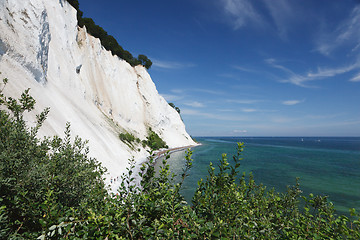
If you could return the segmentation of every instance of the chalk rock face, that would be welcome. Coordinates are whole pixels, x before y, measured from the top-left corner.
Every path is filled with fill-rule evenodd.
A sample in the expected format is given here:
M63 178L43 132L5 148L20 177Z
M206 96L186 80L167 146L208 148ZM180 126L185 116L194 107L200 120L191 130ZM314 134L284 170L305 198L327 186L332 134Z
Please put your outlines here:
M145 68L141 66L133 67L123 60L113 55L102 47L100 41L86 33L86 28L78 28L75 9L64 0L0 0L0 66L1 78L9 78L9 83L5 89L5 95L17 97L27 88L31 88L30 93L37 101L36 110L32 115L26 116L31 126L34 115L46 107L50 107L50 115L39 133L41 136L62 135L67 122L71 122L72 136L78 135L84 139L89 139L90 155L97 158L108 170L111 177L119 176L126 168L128 159L133 157L139 161L147 156L147 151L139 144L131 148L119 139L118 134L128 132L141 139L146 139L149 126L167 143L170 148L195 144L186 131L183 123L179 115L158 93L154 84Z

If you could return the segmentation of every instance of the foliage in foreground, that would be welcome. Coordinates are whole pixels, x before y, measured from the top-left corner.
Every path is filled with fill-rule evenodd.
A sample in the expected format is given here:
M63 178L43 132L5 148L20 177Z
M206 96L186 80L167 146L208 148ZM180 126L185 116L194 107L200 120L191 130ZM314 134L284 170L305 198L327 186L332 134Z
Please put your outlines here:
M42 113L37 116L35 127L28 127L24 118L24 112L33 110L35 101L29 94L29 90L25 91L18 100L10 97L5 97L2 91L4 87L0 85L0 230L0 239L17 238L31 238L35 237L66 216L73 214L80 216L87 216L88 208L100 209L103 204L103 198L107 193L103 180L104 168L93 158L88 157L88 150L86 143L77 137L71 142L70 125L67 123L64 140L58 137L48 138L41 140L36 137L37 133L47 116L49 109L45 109ZM2 84L6 85L8 79L4 79Z
M252 177L238 176L243 145L239 143L237 155L232 158L232 164L228 160L226 154L223 155L217 168L210 164L207 178L200 181L191 206L186 203L180 192L184 180L192 166L191 151L187 153L185 166L179 180L174 181L175 175L170 172L166 157L159 172L155 174L153 157L143 165L139 174L141 181L139 185L134 184L134 160L130 160L127 173L122 176L122 183L116 195L108 194L101 178L105 171L95 160L88 157L84 142L77 139L71 144L69 127L66 128L64 140L58 138L39 140L35 134L45 119L47 110L38 116L36 127L31 128L27 127L22 114L33 109L35 101L26 91L19 100L7 98L0 91L0 239L183 239L360 239L360 230L359 215L352 211L358 220L351 220L344 216L335 216L332 204L327 202L325 197L311 195L307 197L302 196L298 185L288 188L287 193L279 193L256 184Z

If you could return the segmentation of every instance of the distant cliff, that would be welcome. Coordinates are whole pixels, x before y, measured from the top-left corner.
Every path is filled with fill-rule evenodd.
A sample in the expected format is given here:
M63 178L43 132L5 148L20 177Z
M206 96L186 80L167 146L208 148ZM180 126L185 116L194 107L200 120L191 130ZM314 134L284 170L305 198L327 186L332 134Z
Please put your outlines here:
M77 27L76 11L66 0L0 0L0 65L1 79L7 77L10 81L5 90L5 95L17 97L24 89L31 88L30 94L37 100L37 114L46 107L50 107L50 113L47 121L40 131L40 135L63 135L66 122L70 122L73 134L89 140L90 154L95 157L107 167L111 175L115 176L124 170L127 165L127 160L133 156L137 159L145 158L148 154L144 146L136 141L132 144L120 140L119 133L128 133L141 140L145 140L149 133L149 127L162 138L170 148L191 145L195 143L187 133L184 125L179 115L158 93L146 69L142 66L132 67L125 61L113 55L102 47L99 40L87 34L86 29Z

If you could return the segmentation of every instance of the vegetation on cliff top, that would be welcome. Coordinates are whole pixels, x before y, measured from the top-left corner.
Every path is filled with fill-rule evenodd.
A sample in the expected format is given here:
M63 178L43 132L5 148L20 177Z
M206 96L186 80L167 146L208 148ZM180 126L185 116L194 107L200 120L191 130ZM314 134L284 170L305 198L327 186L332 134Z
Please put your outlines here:
M98 161L89 157L86 143L78 138L71 142L70 125L66 126L64 139L57 137L40 139L36 136L49 111L47 108L37 116L35 126L28 127L23 117L24 112L34 110L35 101L27 90L17 99L6 97L3 93L4 86L0 86L0 239L360 239L360 216L352 208L353 221L345 216L337 216L331 203L323 196L303 196L298 184L288 188L287 193L278 193L254 182L253 177L239 176L241 156L243 144L239 143L237 154L229 161L227 155L223 154L217 168L210 162L207 178L198 182L198 188L192 200L192 207L187 204L180 192L183 182L192 166L191 151L186 155L186 163L180 178L175 182L175 175L170 172L166 157L158 173L154 172L154 158L143 164L138 174L141 180L140 187L134 183L135 160L129 160L129 166L126 173L122 175L121 184L116 195L108 193L103 177L105 170Z
M115 38L107 33L103 28L98 25L96 25L92 18L83 18L83 13L80 9L78 0L67 0L77 11L77 15L78 25L81 27L85 26L88 33L95 37L100 39L101 43L105 49L111 51L113 55L116 55L122 59L128 62L131 66L142 65L148 69L152 66L151 60L145 55L141 54L136 58L128 51L123 49L119 44Z
M176 110L179 114L180 116L181 111L179 107L175 106L175 104L173 103L169 103L170 106Z

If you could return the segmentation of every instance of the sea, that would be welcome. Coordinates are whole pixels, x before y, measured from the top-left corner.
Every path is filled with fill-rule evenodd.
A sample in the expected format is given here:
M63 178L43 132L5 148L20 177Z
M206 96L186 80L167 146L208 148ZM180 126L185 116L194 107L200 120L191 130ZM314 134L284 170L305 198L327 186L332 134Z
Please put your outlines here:
M223 153L226 153L229 161L236 152L237 142L243 142L245 147L242 156L240 171L248 176L251 172L257 185L261 183L269 189L273 188L280 192L286 192L288 186L296 185L296 178L299 178L300 188L305 196L311 193L323 196L328 196L329 201L333 202L337 213L343 215L349 215L349 209L354 208L360 212L360 137L196 137L197 142L203 144L192 149L193 166L189 172L189 176L185 180L181 192L189 204L197 188L197 182L201 179L206 179L210 162L217 166ZM171 171L177 175L181 175L185 160L186 151L173 152L168 162ZM160 158L156 164L157 169L162 163Z

